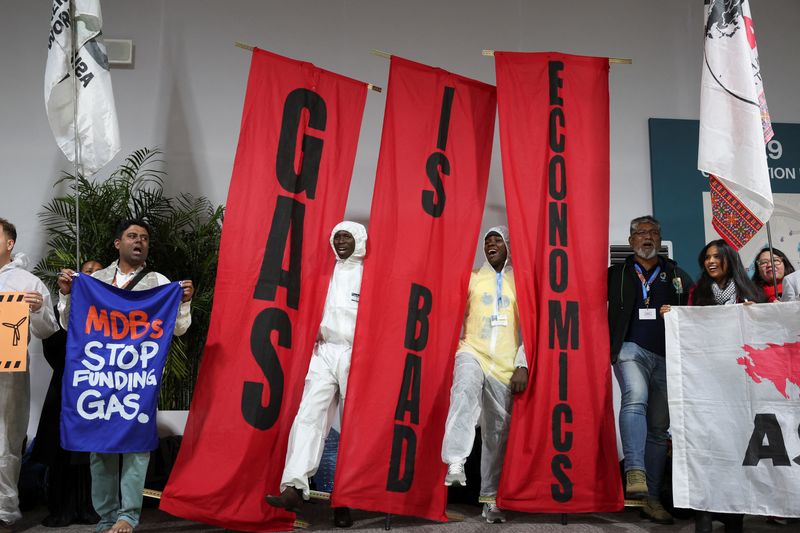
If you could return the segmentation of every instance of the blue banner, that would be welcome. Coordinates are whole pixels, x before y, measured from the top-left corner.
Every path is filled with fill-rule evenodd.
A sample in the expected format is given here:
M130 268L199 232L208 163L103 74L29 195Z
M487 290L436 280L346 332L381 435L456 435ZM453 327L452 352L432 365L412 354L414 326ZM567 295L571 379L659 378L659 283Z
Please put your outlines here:
M136 291L123 290L84 275L79 275L73 281L62 395L61 434L62 447L66 450L111 453L144 452L157 448L156 411L161 378L169 349L183 290L177 281L150 290Z

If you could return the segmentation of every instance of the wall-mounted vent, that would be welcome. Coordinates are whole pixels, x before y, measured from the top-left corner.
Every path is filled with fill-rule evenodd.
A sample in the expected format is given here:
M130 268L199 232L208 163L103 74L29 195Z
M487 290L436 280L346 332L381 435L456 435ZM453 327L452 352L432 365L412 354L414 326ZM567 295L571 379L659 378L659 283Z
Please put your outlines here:
M104 39L105 44L110 65L129 66L133 65L133 44L132 40L111 39Z
M624 262L625 258L633 253L631 246L626 243L624 244L611 244L609 247L609 264L612 265ZM673 246L671 241L662 241L661 247L659 250L659 255L663 255L671 259L673 258Z

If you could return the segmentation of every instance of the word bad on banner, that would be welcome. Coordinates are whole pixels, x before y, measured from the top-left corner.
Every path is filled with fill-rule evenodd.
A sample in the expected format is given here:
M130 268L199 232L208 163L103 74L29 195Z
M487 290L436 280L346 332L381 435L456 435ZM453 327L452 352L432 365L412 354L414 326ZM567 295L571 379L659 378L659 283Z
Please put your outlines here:
M487 186L496 108L495 87L445 71L392 56L379 161L370 219L370 239L380 244L380 252L366 257L338 459L332 504L445 521L446 491L443 484L446 467L440 458L455 351L463 318L468 284Z
M29 304L23 300L25 294L21 292L0 292L0 372L25 372L27 368L27 355L29 320Z
M67 450L115 453L150 451L158 446L155 417L161 377L166 360L182 295L182 288L178 282L144 291L125 291L81 274L73 280L66 355L62 392L62 446Z

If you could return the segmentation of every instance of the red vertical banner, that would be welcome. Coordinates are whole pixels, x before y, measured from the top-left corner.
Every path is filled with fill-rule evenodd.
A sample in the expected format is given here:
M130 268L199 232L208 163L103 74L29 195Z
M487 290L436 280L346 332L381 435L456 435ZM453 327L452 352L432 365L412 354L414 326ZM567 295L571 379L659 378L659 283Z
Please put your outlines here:
M530 362L531 386L514 400L511 426L498 497L500 508L530 512L588 512L621 510L623 503L615 437L607 317L607 277L609 198L609 130L608 59L552 53L519 53L495 52L502 156L506 199L523 339Z
M265 493L278 493L289 431L299 404L333 266L328 239L331 228L343 218L367 90L366 84L299 62L256 49L253 53L239 140L226 208L211 321L202 364L178 460L163 495L160 507L171 514L232 529L254 531L291 530L294 514L270 507L264 500Z
M446 521L446 489L443 484L446 468L441 459L441 447L447 413L454 352L457 344L487 187L496 108L496 95L494 86L392 56L382 138L370 223L371 254L366 258L333 496L333 505Z

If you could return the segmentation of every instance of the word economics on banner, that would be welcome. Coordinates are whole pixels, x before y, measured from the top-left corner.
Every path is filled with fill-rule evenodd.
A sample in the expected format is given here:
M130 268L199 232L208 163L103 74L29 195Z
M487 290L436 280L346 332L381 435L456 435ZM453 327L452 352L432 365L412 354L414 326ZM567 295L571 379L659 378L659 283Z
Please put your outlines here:
M551 485L551 493L554 500L564 503L572 499L573 483L567 472L573 467L569 454L573 445L573 433L567 429L574 418L568 395L569 348L576 351L579 347L579 306L577 301L565 301L561 299L550 299L548 303L549 350L558 349L558 371L559 375L558 400L552 410L552 444L556 453L551 459L551 471L557 482ZM567 179L564 152L566 146L564 102L561 90L565 81L558 74L565 69L562 61L550 61L548 70L550 111L549 120L549 144L551 155L548 167L548 193L550 200L548 207L549 244L552 248L549 256L548 267L550 288L555 293L563 293L567 289L569 282L567 243Z
M138 345L117 341L144 339L160 339L163 335L163 321L159 319L150 320L146 312L137 309L126 314L116 310L99 309L91 304L86 319L84 332L88 335L93 333L101 335L107 341L89 340L83 347L80 363L83 367L72 372L70 386L83 389L77 400L77 413L85 420L100 419L109 420L115 415L127 420L135 419L144 425L151 420L148 414L139 412L140 391L149 387L158 388L158 377L154 368L148 368L150 362L159 354L159 344L151 340L143 340ZM110 389L116 392L108 396L107 404L101 389Z
M307 113L307 128L325 132L327 120L327 108L324 99L317 93L301 87L289 93L284 104L275 168L277 179L282 188L291 195L305 192L307 198L312 201L315 197L324 140L304 132L301 143L303 156L299 174L294 168L298 137L303 113ZM304 230L305 204L290 196L278 196L268 236L263 260L253 298L275 303L278 286L286 288L286 306L298 310L301 288L302 250ZM291 348L292 329L290 317L282 308L268 307L260 312L253 321L251 332L251 353L261 369L270 387L268 406L262 406L264 383L245 380L243 387L241 409L244 420L255 429L264 430L271 428L279 418L283 397L284 375L277 349L271 344L272 332L277 332L277 346ZM287 240L290 239L288 271L283 269Z

